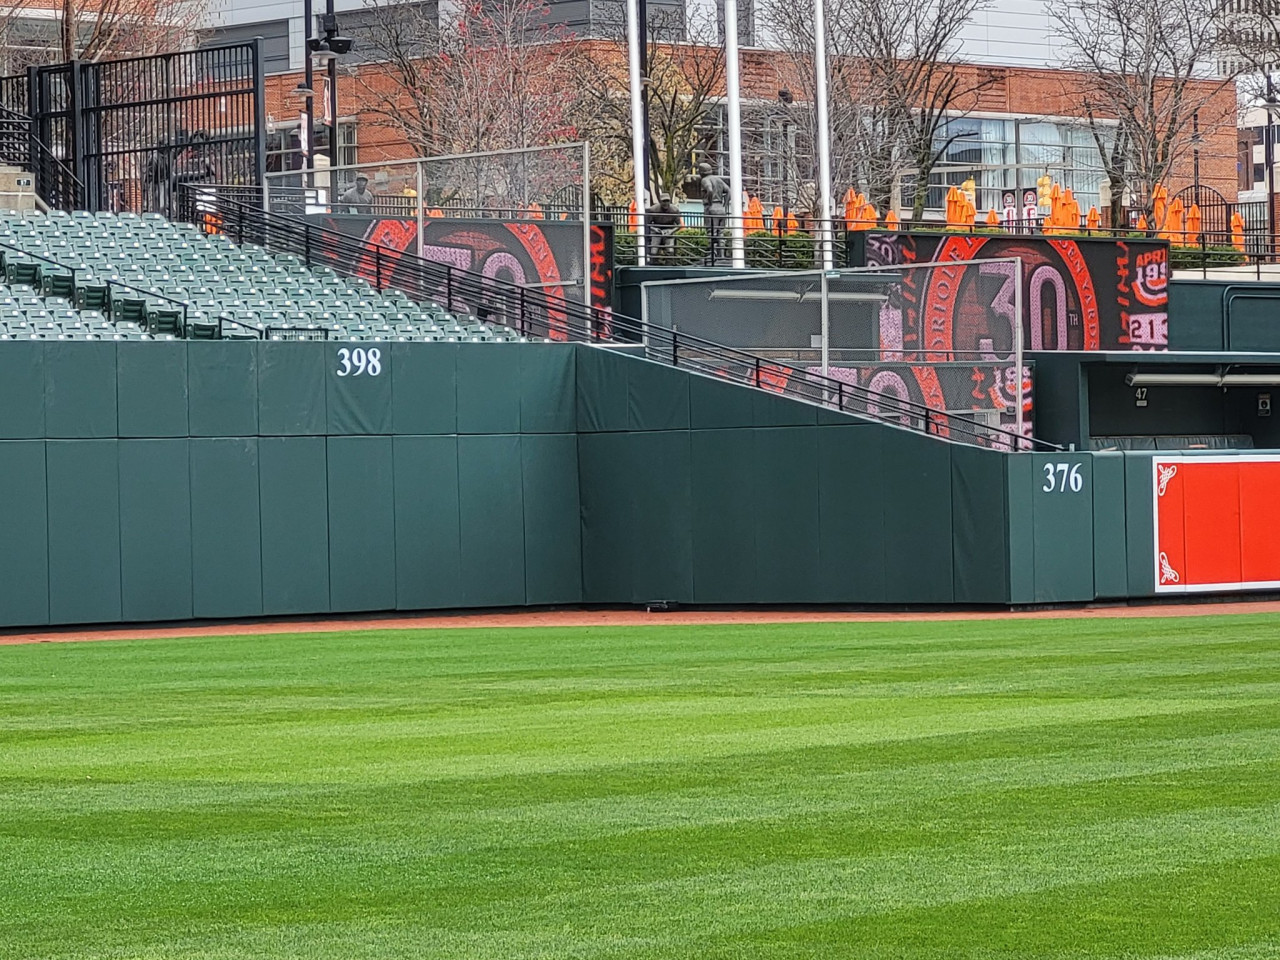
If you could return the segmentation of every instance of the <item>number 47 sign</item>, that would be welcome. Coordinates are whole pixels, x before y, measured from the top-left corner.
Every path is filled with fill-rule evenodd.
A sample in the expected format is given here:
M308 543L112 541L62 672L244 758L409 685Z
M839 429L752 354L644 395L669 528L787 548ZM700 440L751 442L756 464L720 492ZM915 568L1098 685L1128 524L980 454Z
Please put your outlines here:
M1080 463L1071 464L1064 462L1043 464L1043 470L1045 475L1044 482L1041 488L1044 493L1079 493L1083 490L1084 482Z

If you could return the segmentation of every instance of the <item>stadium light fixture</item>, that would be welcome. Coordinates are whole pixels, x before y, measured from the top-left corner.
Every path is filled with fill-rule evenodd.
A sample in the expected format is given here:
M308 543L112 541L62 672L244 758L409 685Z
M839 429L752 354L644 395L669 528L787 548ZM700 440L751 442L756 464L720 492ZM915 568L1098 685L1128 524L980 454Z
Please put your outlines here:
M1272 373L1270 374L1227 374L1222 377L1222 386L1280 386L1280 373Z
M822 293L812 290L799 291L791 290L744 290L719 288L711 291L707 298L711 300L755 300L803 303L817 302L822 300ZM887 294L871 292L837 291L826 293L827 300L837 302L855 302L880 303L889 299Z
M1132 373L1125 376L1126 385L1131 387L1152 386L1221 386L1223 377L1219 374L1215 373Z

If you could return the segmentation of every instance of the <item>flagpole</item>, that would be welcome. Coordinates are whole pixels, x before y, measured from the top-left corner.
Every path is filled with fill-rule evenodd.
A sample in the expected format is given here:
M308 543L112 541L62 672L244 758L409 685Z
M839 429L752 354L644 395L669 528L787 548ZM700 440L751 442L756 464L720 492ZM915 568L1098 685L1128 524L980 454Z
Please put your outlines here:
M829 129L829 114L825 38L825 21L824 0L814 0L814 14L817 141L819 165L821 211L819 221L822 266L825 271L833 268L833 256L831 230L831 167Z
M726 63L730 189L730 242L731 262L734 267L745 267L743 228L743 192L739 58L737 0L724 0L724 20Z
M645 219L646 210L644 177L645 163L645 150L640 68L640 45L642 41L638 7L638 0L627 0L626 8L631 121L632 131L632 156L634 176L634 201L637 215L636 240L636 262L638 266L646 266Z

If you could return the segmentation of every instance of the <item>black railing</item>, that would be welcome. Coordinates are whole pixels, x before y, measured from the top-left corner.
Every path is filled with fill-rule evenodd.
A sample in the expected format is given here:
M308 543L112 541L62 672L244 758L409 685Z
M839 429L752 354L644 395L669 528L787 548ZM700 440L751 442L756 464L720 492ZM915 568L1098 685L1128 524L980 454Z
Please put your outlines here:
M48 207L56 209L71 209L78 205L85 194L84 183L61 158L55 155L48 145L36 134L31 118L0 104L0 157L4 162L32 170L34 183L41 186L40 200Z
M129 292L145 302L160 301L173 305L181 314L181 325L177 335L185 337L189 329L188 302L129 284L114 277L100 275L82 265L71 265L50 257L32 252L20 246L0 240L0 250L16 253L23 258L50 265L69 276L73 294L71 301L75 303L75 295L84 285L80 280L87 279ZM8 265L14 262L13 258L5 256L5 276L8 276ZM49 295L44 288L36 292L41 296ZM236 326L246 326L233 320L228 320Z
M247 42L109 61L79 61L30 67L25 75L0 78L0 104L5 120L0 123L0 159L32 169L36 192L50 208L173 213L173 200L178 187L188 182L219 181L260 184L265 176L265 111L260 40ZM20 137L24 124L29 136Z
M311 269L328 267L338 275L363 278L380 291L397 290L416 301L438 303L450 312L471 314L482 321L507 327L527 338L633 346L648 359L928 434L1003 449L1059 448L1055 445L1017 435L1012 431L813 372L804 368L650 324L538 290L420 258L403 251L351 238L303 218L265 212L258 202L229 199L216 189L198 188L189 207L205 229L217 229L237 243L255 243L276 254L295 255ZM305 331L271 329L267 335L298 336Z

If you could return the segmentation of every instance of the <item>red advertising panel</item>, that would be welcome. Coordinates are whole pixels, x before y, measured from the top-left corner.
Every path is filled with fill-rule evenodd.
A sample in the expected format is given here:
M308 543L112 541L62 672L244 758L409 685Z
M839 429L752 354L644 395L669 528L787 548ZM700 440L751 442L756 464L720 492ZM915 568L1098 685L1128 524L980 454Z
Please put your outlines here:
M1153 460L1156 590L1161 593L1176 592L1259 589L1280 587L1280 456L1251 455L1235 457L1160 457Z

